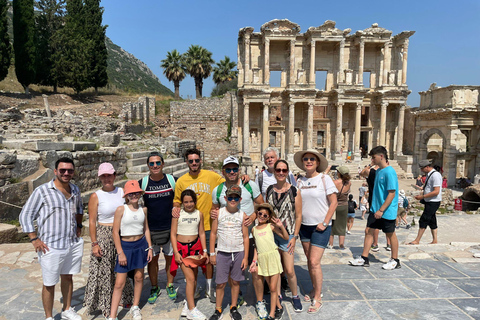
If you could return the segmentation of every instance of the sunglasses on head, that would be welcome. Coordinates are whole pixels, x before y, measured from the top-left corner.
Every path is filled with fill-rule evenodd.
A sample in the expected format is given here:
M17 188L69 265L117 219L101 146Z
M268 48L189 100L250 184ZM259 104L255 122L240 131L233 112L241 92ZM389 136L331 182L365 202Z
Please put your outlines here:
M234 196L228 196L227 199L229 201L234 201L238 202L240 198L240 197L237 196L233 197Z
M141 195L143 193L139 192L133 192L135 193L131 193L127 194L127 197L137 197Z
M316 159L315 157L304 157L303 160L305 162L309 161L313 162L317 160Z
M193 164L195 161L195 163L199 163L200 161L200 159L191 159L187 161L191 164Z
M67 172L70 174L74 174L74 169L59 169L58 172L59 170L60 174L65 174Z
M230 172L236 173L240 170L237 168L226 168L225 171L227 174L232 173Z
M162 162L161 161L158 161L154 162L149 162L149 166L152 167L156 165L157 166L161 166L162 164Z
M281 173L288 173L288 169L282 169L278 168L274 170L276 171L274 172Z

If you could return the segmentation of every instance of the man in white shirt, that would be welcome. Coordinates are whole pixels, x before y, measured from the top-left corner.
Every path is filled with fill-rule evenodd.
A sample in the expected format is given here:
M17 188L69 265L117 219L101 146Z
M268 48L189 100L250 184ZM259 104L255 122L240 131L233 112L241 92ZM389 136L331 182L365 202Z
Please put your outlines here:
M274 174L274 166L275 162L279 159L279 152L277 148L273 147L267 147L263 153L264 162L268 169L262 171L256 178L256 182L259 187L260 191L262 195L264 199L266 191L269 186L276 183L276 180ZM287 177L287 181L293 186L297 186L296 181L292 172L290 171Z
M427 178L423 188L423 194L415 196L415 199L420 200L425 206L419 221L419 230L416 239L408 244L411 245L418 245L428 225L430 227L433 238L431 244L434 244L438 242L437 233L438 226L437 225L436 212L440 205L442 198L442 175L432 167L430 160L423 160L419 162L419 166L422 172L426 174Z

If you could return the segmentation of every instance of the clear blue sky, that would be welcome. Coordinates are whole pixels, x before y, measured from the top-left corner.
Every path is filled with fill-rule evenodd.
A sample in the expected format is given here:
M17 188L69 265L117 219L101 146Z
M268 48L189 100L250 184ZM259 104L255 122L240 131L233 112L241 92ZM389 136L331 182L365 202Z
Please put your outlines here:
M413 107L420 105L418 92L427 90L431 83L436 82L438 86L459 85L480 85L480 0L448 1L444 0L364 1L345 0L341 1L257 1L161 0L102 0L101 5L105 8L104 24L108 25L107 35L115 43L147 64L158 77L162 83L173 91L173 84L166 79L160 66L160 61L165 58L167 52L176 49L182 53L186 51L191 44L201 45L213 53L213 60L218 61L226 55L237 62L237 39L239 29L250 25L258 32L261 25L270 20L286 18L300 25L302 33L310 27L322 25L325 20L335 20L337 29L351 28L353 32L367 28L374 22L396 34L406 30L413 30L417 32L410 38L407 83L411 92L407 103ZM183 98L195 97L194 80L188 76L180 84L180 93ZM204 81L204 96L209 96L214 85L211 77Z

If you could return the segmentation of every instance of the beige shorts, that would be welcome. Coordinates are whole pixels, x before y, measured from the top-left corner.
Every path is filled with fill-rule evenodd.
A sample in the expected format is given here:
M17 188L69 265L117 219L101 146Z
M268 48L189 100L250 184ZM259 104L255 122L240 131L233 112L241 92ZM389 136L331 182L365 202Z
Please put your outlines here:
M406 215L406 211L405 208L401 207L401 209L399 206L397 213L397 217L404 217Z
M62 249L57 249L51 248L44 254L41 252L37 252L42 271L43 283L46 286L53 286L58 283L61 275L71 275L80 273L81 269L84 241L81 237L77 243L72 244L70 248Z

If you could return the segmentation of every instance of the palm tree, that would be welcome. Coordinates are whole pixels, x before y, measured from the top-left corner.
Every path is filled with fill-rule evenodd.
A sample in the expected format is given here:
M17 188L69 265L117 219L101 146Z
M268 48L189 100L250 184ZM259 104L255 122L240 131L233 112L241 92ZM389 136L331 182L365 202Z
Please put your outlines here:
M212 64L216 62L212 58L212 53L200 46L196 45L191 45L187 51L184 56L185 60L186 69L189 75L193 77L195 81L196 94L196 98L201 98L202 96L203 80L209 77L212 70Z
M236 63L230 60L231 59L227 56L226 55L224 60L220 60L213 69L213 80L217 85L220 84L230 81L237 78L237 75L238 71L232 69L236 67Z
M172 52L167 52L167 58L161 61L161 66L164 70L164 74L168 80L174 82L175 92L175 99L180 99L179 90L180 82L185 78L186 74L186 68L184 64L184 60L183 55L179 53L175 48Z

